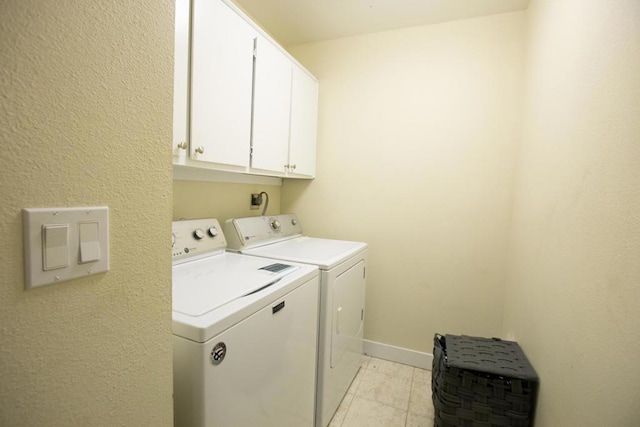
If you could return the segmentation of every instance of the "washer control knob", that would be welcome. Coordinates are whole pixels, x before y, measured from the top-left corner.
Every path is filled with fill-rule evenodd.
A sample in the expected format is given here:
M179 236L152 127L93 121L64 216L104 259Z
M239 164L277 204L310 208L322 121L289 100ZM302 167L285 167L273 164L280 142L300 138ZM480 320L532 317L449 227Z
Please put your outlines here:
M293 226L294 224L294 226L298 224L298 221L296 219L292 219L291 222Z
M272 230L276 231L280 231L281 225L279 221L277 219L273 218L270 221L270 226Z
M205 235L201 228L197 228L193 233L193 237L197 240L199 240L203 239Z
M208 235L213 238L215 238L217 235L218 237L219 232L216 227L212 226L208 228Z

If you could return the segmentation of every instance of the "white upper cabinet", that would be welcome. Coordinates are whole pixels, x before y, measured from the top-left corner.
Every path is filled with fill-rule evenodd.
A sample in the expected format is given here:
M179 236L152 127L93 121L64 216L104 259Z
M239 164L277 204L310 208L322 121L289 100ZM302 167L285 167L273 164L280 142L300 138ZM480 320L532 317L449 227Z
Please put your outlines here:
M189 85L189 26L190 4L190 0L176 0L175 25L174 68L173 131L172 148L172 152L174 156L183 161L188 151L188 129L189 99L188 95Z
M294 65L292 79L291 115L288 166L288 176L296 177L314 177L316 165L317 124L318 110L318 81L304 70Z
M318 85L317 80L307 72L284 50L228 0L176 0L176 13L173 138L172 143L173 163L180 169L206 173L211 170L277 177L312 178L315 173Z
M203 0L193 0L192 29L191 88L190 155L193 160L212 162L224 165L247 167L249 163L249 150L251 126L251 114L254 41L257 33L250 25L221 1Z
M251 165L252 170L260 170L285 175L288 153L291 103L292 61L284 55L284 53L263 37L258 37L256 49L253 118L252 150Z

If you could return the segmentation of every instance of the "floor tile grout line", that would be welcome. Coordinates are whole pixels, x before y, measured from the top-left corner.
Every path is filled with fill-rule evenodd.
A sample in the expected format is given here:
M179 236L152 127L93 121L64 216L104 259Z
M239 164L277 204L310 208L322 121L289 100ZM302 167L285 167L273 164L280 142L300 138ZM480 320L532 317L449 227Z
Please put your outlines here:
M352 399L347 406L343 417L338 427L342 427L347 419L347 417L351 408L351 403L352 405L353 401Z
M400 408L372 399L361 396L354 396L354 400L357 397L359 399L376 404L377 405L383 406L399 411L403 412L408 415L408 411L400 409ZM351 405L350 403L349 407L349 409ZM346 417L345 415L345 419L346 421Z
M416 373L416 370L413 366L411 380L409 390L409 397L407 403L407 408L405 414L405 424L404 422L405 427L406 427L408 422L409 410L411 403L411 397L413 390L413 386Z

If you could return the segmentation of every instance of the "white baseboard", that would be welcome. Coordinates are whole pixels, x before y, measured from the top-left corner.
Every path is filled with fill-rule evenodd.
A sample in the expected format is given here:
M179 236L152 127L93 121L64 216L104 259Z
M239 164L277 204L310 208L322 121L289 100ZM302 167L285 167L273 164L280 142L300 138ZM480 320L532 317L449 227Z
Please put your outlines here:
M429 353L426 353L372 341L364 340L364 352L366 355L403 364L423 369L431 370L432 368L433 355Z

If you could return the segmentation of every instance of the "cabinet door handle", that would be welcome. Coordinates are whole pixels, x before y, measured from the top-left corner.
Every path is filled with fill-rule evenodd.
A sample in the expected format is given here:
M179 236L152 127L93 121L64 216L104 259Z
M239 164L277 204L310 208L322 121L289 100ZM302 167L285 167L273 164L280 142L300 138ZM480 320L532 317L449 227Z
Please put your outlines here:
M291 164L291 169L295 170L296 169L296 165L294 163L292 166Z
M179 143L178 142L177 147L180 149L186 149L187 147L187 143L184 141Z
M203 154L204 152L204 148L201 146L200 146L195 149L195 152L199 154Z

